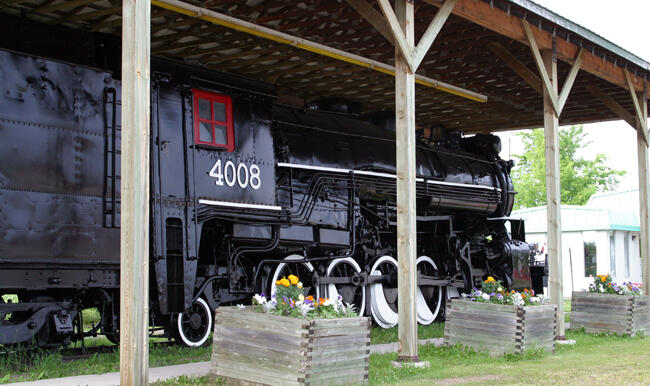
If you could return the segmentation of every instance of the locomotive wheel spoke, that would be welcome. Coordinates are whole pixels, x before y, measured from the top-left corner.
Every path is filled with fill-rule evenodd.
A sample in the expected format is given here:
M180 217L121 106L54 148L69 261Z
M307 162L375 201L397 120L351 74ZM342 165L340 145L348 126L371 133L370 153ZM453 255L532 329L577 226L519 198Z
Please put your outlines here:
M431 324L438 317L443 301L443 288L439 286L420 285L418 288L416 300L417 315L418 323L425 325ZM433 260L427 256L420 256L416 261L417 273L421 276L438 276L438 271L437 266Z
M314 269L311 263L302 261L296 262L290 262L297 260L303 260L305 257L298 255L290 255L284 259L287 263L281 263L277 266L270 282L269 294L272 296L276 293L276 288L275 283L276 281L293 274L298 277L303 284L303 292L305 296L312 295L316 298L320 297L320 292L318 288L312 284L312 274Z
M371 313L376 323L383 328L389 328L397 325L398 321L397 306L397 285L396 281L390 281L386 283L377 283L370 285L371 307ZM373 265L370 272L370 276L379 276L396 274L397 270L397 262L392 256L381 256Z
M198 298L187 311L177 315L172 321L172 325L177 341L183 345L190 347L197 347L205 344L212 330L213 319L212 318L212 312L204 299Z
M358 315L363 316L365 312L365 302L366 290L365 286L358 286L351 283L347 284L327 284L327 296L331 299L341 296L344 303L349 303L355 305L358 310ZM329 265L327 269L327 277L351 277L361 272L361 270L357 262L350 257L334 259Z

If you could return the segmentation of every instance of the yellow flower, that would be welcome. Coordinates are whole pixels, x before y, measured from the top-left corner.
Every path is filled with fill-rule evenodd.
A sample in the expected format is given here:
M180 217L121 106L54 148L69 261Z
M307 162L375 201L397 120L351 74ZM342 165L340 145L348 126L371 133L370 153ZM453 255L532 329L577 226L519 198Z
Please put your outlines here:
M305 299L304 295L302 294L300 294L298 298L300 302L301 301L304 301Z
M292 285L296 285L299 281L298 277L294 275L289 275L288 278L290 282Z
M281 280L278 280L274 283L277 285L281 285Z
M491 283L491 282L495 282L495 280L492 276L488 276L487 280L486 281L486 282Z
M601 278L601 282L605 282L606 281L606 277L604 276L602 277Z
M286 287L289 287L290 285L290 281L285 278L284 278L280 280L280 284Z
M298 282L297 285L298 288L301 289L303 288L303 284L302 282Z

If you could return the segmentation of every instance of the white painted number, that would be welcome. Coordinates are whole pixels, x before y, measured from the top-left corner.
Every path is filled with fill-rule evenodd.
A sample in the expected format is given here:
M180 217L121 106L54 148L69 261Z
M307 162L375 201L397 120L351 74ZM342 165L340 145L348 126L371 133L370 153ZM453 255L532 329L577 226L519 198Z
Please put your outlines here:
M248 186L249 180L249 174L248 169L246 165L242 163L240 163L237 167L237 181L239 186L243 189L244 189ZM242 176L241 173L243 169L244 174L244 178L242 180Z
M254 164L252 164L250 168L250 172L251 176L250 181L250 186L254 189L256 190L260 188L261 184L260 174L260 170L258 166Z
M223 175L222 170L221 161L219 158L210 171L209 176L216 178L215 184L219 186L223 186Z
M260 168L255 163L248 166L244 163L240 163L236 166L232 161L227 161L223 167L220 159L215 162L208 175L215 178L215 184L219 186L224 186L224 179L227 186L232 187L237 183L243 190L249 186L255 190L258 190L261 186Z
M236 176L235 173L236 169L234 163L231 161L227 161L224 168L224 175L226 184L230 187L234 186L236 180ZM230 176L232 178L229 178L229 174ZM229 169L231 169L230 173Z

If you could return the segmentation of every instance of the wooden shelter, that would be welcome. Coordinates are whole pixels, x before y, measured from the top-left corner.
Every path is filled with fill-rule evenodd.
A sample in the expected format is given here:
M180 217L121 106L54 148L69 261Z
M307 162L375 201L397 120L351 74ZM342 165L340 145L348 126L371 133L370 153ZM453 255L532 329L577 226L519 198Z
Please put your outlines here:
M212 69L239 74L276 85L282 102L299 105L325 97L342 97L361 102L363 111L396 110L397 126L400 281L400 357L409 361L417 358L414 301L415 250L414 145L416 126L427 129L435 125L468 133L544 127L546 136L549 249L552 299L562 309L560 249L558 126L563 125L622 119L638 130L642 257L644 284L650 283L648 221L648 171L647 82L650 72L648 63L591 32L527 0L393 0L298 0L185 0L5 0L0 3L0 12L23 16L24 18L122 37L123 125L124 129L122 186L123 212L132 209L131 216L122 216L122 332L123 383L145 383L147 370L146 305L136 299L147 299L147 288L137 283L147 283L147 226L148 168L147 136L149 92L149 56L156 55L180 59Z

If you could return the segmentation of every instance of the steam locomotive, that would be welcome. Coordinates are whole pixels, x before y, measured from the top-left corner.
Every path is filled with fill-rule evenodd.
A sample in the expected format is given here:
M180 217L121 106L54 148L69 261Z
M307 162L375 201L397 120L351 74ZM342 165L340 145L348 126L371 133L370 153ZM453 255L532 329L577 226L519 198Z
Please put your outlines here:
M150 326L188 346L204 345L212 329L212 311L223 304L246 303L254 293L273 293L275 280L292 273L301 277L305 291L318 297L341 297L384 328L397 324L396 197L394 112L360 115L355 104L333 99L316 101L301 108L280 104L271 85L170 60L154 59L151 87L150 242ZM119 337L120 138L120 83L110 71L0 49L0 296L0 345L24 343L41 347L62 345L85 336L103 334L115 342ZM499 137L488 135L467 136L434 128L417 135L417 218L418 322L426 324L444 316L445 299L467 290L490 274L513 288L531 287L528 254L522 222L509 218L515 194L509 173L513 163L499 158ZM91 327L84 327L82 310L95 307L102 317Z

